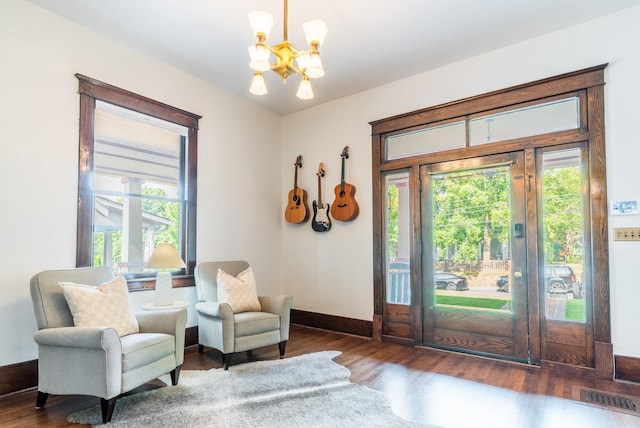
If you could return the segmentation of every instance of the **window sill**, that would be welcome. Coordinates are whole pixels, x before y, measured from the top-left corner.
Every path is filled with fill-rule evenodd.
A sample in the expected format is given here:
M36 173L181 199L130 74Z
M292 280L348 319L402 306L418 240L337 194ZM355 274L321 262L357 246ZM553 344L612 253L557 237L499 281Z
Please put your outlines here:
M155 289L156 280L155 275L151 277L139 278L133 278L127 280L128 287L130 292L138 291L151 290ZM172 275L172 282L173 288L187 287L191 286L195 286L195 280L193 275Z

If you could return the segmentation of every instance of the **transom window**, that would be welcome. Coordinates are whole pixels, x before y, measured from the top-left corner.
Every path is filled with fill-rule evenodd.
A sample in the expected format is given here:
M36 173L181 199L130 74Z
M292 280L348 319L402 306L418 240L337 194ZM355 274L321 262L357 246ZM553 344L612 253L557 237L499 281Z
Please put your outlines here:
M535 102L529 105L514 108L510 107L496 111L482 113L478 115L470 115L465 118L433 123L410 130L402 130L385 137L385 160L392 160L455 149L539 135L580 128L580 111L579 96L570 96L561 98Z

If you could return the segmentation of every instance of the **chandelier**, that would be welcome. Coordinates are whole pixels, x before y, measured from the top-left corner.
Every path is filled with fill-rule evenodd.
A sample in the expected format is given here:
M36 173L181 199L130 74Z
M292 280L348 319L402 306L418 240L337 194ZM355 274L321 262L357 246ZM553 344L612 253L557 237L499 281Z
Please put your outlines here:
M283 42L273 46L267 45L266 40L273 26L273 18L270 13L262 11L253 11L249 13L249 20L258 43L249 47L250 67L255 71L250 88L250 92L255 95L263 95L267 93L267 88L264 80L263 71L271 70L281 76L284 82L293 74L301 74L301 79L296 96L301 99L310 99L314 96L309 78L318 78L324 76L324 70L320 58L318 47L322 44L327 31L326 24L320 20L307 21L302 26L310 49L299 52L288 40L288 1L284 0L284 9ZM275 62L270 62L271 53L275 55Z

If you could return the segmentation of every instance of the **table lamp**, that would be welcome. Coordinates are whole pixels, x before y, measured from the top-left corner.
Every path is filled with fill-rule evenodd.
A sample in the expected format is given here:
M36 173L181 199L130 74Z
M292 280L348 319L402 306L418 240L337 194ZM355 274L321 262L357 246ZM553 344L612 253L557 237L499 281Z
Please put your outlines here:
M165 242L158 245L146 263L144 268L158 269L156 280L154 303L155 306L167 306L173 304L172 289L172 282L171 273L165 269L173 269L186 267L185 263L177 252L173 245Z

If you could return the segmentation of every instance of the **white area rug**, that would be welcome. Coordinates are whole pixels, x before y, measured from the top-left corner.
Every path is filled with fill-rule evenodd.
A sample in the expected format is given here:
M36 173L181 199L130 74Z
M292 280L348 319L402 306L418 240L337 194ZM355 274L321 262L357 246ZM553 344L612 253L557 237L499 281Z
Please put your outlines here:
M280 360L256 362L232 366L228 370L214 369L204 371L182 370L178 386L171 386L169 378L161 378L169 386L121 398L117 402L111 423L103 426L114 427L191 427L195 426L222 427L409 427L425 426L405 421L393 413L389 402L381 392L350 382L348 369L331 360L341 352L326 351ZM69 422L101 426L100 406L95 407L71 414L68 418Z

